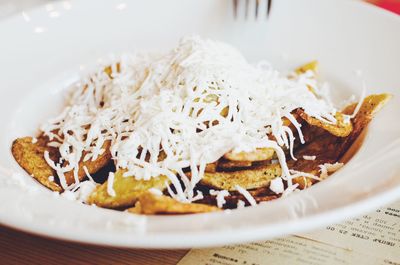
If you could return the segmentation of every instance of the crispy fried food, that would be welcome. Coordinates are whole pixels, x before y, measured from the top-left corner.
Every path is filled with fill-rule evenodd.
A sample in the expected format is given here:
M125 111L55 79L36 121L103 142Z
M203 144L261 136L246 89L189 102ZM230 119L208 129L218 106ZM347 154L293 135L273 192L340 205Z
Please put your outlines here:
M311 71L315 73L318 71L318 61L314 60L299 67L295 69L295 72L298 74L303 74L307 72L307 71Z
M203 204L191 203L182 203L175 200L167 196L161 195L156 195L150 192L145 192L139 197L138 201L134 207L127 210L130 212L150 215L159 214L185 214L202 213L219 211L220 209L216 207L208 205Z
M224 159L220 159L218 162L217 166L218 166L217 168L222 171L230 171L239 169L243 168L247 168L252 166L252 162L250 161L233 161Z
M224 157L225 159L233 161L252 161L250 162L257 161L261 161L268 160L272 159L275 153L274 149L270 148L259 148L254 151L250 152L238 152L236 153L231 151L225 154Z
M303 177L297 177L292 179L293 184L298 184L298 189L302 190L312 186L316 181L317 180L311 179L312 178L301 176Z
M254 189L252 190L248 190L249 192L253 197L256 201L257 203L264 202L276 199L280 197L281 196L274 193L267 187L263 187L261 188ZM230 191L230 195L224 198L226 202L223 206L223 208L228 209L232 209L237 208L237 205L239 200L243 201L246 205L250 205L246 198L239 192L237 191ZM216 206L217 204L216 196L214 195L205 194L203 198L204 199L202 199L196 202Z
M55 161L58 160L58 150L55 148L47 146L48 138L40 137L38 138L36 143L32 143L33 137L26 137L22 138L18 138L13 142L11 150L14 157L17 162L24 170L38 181L43 185L52 190L59 192L63 190L61 186L55 182L48 179L52 176L56 178L56 172L49 166L44 157L44 152L48 151L51 159Z
M297 113L298 113L300 117L304 119L307 123L313 126L317 126L318 127L326 130L332 134L339 137L344 137L348 136L351 132L353 128L352 124L351 122L346 120L344 113L338 112L334 115L337 121L338 122L334 124L322 121L316 118L310 116L306 114L303 110L299 109L298 109Z
M248 152L240 152L234 153L236 152L231 151L225 154L222 161L218 161L218 167L222 169L227 168L227 169L232 168L240 168L249 167L253 165L248 162L267 162L272 159L276 158L275 150L272 148L259 148L254 151ZM295 127L290 120L285 117L282 120L283 126L287 126L291 131L296 131ZM292 113L293 118L299 122L303 121L296 112ZM269 138L275 140L274 136L270 135ZM236 164L233 162L241 162ZM227 162L224 164L224 160ZM230 161L233 163L228 163Z
M300 75L305 73L308 71L312 71L316 76L318 69L318 61L314 60L299 67L295 69L295 73L298 75ZM316 94L316 93L313 87L309 85L307 85L308 88L310 92L312 92L315 96Z
M201 183L204 185L223 190L231 191L236 190L235 186L238 185L246 189L253 189L266 186L270 183L271 180L282 175L281 168L279 164L271 164L269 165L250 169L227 172L204 173ZM188 174L190 177L190 172Z
M392 95L384 93L382 94L373 94L368 96L364 99L362 104L359 110L353 120L353 127L354 127L352 135L346 139L346 142L352 142L359 136L362 131L369 123L373 118L376 113L381 110L384 105L392 98ZM352 104L344 109L342 113L348 114L352 114L355 108L356 108L356 104Z
M102 149L106 150L93 161L90 159L84 162L82 158L80 162L79 161L79 166L78 175L79 181L82 181L86 176L86 174L83 168L84 166L86 167L89 174L94 174L109 163L112 157L110 152L111 140L110 142L109 140L104 142ZM65 173L65 178L68 185L69 185L75 182L73 171L70 171ZM83 157L85 157L86 153L87 152L83 152Z
M110 78L112 79L113 77L113 70L112 66L108 66L104 68L104 71L109 77ZM116 71L118 74L121 70L120 67L120 63L116 63Z
M339 159L343 156L367 126L374 116L392 97L392 95L383 93L385 94L373 94L368 96L364 99L362 104L359 110L356 115L352 120L353 126L353 130L351 134L347 137L342 139L339 145L340 147L340 154ZM356 107L356 103L344 108L343 113L348 114L352 114Z
M95 204L98 206L108 208L115 208L128 207L133 206L139 197L150 188L154 188L162 190L166 189L166 183L170 183L166 176L160 176L156 178L152 178L149 180L137 180L133 177L123 177L125 170L118 170L115 174L114 179L113 188L115 192L115 196L110 196L107 191L108 181L97 187L95 191L90 195L87 201L88 204Z
M296 152L297 161L292 160L288 161L289 168L300 171L316 175L317 177L319 174L319 165L327 163L334 163L340 160L366 127L373 117L391 97L389 94L380 94L378 95L371 95L365 98L356 116L351 120L353 127L352 132L346 137L338 137L329 133L327 133L320 135L312 141L307 144ZM343 114L352 114L357 104L352 104L343 110ZM304 154L310 156L315 154L316 158L315 160L307 160L303 159Z
M206 165L205 170L205 172L209 172L211 173L216 172L218 163L216 162L212 163L210 163Z

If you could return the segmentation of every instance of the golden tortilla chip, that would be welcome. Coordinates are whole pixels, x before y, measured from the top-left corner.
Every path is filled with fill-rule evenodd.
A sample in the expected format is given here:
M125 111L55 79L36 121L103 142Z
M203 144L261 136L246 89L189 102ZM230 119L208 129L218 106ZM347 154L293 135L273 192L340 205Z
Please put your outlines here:
M18 138L13 142L11 150L14 157L17 162L24 170L38 181L43 185L52 190L60 192L63 190L60 185L53 181L49 180L49 177L53 176L53 178L56 178L56 173L48 164L44 158L44 152L48 151L51 159L55 161L58 160L58 150L55 148L47 146L47 138L39 137L36 143L32 143L32 137L25 137L23 138Z
M165 176L160 176L156 178L152 178L149 180L137 180L133 177L123 177L125 170L120 169L115 173L114 178L113 189L115 192L115 196L110 196L107 191L108 181L97 187L92 193L89 197L87 201L88 204L94 204L101 207L110 208L115 208L128 207L134 205L140 195L141 195L149 189L152 188L163 190L166 188L166 182L169 182L169 179Z
M276 199L280 197L281 196L274 193L267 187L263 187L255 189L251 190L247 190L253 197L257 203L264 202ZM237 208L237 205L240 199L242 201L246 204L244 205L249 205L249 203L245 197L240 192L236 191L230 191L230 195L224 197L225 201L226 201L224 205L223 206L224 209L233 209ZM216 206L217 204L216 196L214 195L204 194L203 199L197 201L195 202Z
M112 66L108 66L104 68L104 71L109 77L110 78L112 79L113 78L112 73L113 75L113 70ZM116 63L116 69L117 73L119 73L121 69L120 68L120 63Z
M353 129L347 137L338 137L329 133L322 134L295 152L298 161L292 160L288 161L288 168L308 173L318 176L320 170L319 166L328 163L332 164L339 161L361 134L373 117L391 97L389 94L381 94L379 95L371 95L365 98L357 114L351 121ZM347 115L352 114L357 104L352 104L344 109L343 113ZM305 160L302 156L316 156L316 160Z
M296 74L303 74L307 72L307 71L311 71L315 73L318 71L318 61L314 60L299 67L295 69Z
M308 177L304 177L305 176L301 177L297 177L292 179L292 183L294 184L298 184L298 186L297 188L302 190L312 186L314 184L315 180Z
M344 138L341 144L341 158L345 153L360 135L367 126L377 112L382 109L382 108L392 97L392 95L384 93L382 94L373 94L368 96L364 99L362 104L359 110L356 115L352 120L353 126L353 131L348 137ZM352 104L344 109L342 113L348 114L352 114L355 108L356 108L356 104Z
M218 167L222 169L222 170L227 169L233 168L248 167L252 166L252 162L267 162L272 159L276 158L275 150L272 148L259 148L254 151L248 152L240 152L234 153L236 152L231 151L227 153L223 156L223 159L218 161ZM290 120L285 117L281 119L283 126L286 126L293 131L297 131L295 127ZM293 118L300 122L301 120L296 112L292 113ZM273 135L267 136L272 140L276 140Z
M299 109L298 112L299 116L304 119L307 123L313 126L317 126L318 127L326 130L332 134L339 137L345 137L349 135L353 129L352 123L349 120L347 121L344 114L339 112L338 111L335 115L337 122L334 124L322 121L316 118L310 116L303 111L304 110Z
M218 162L218 169L222 170L223 171L237 170L239 168L246 168L251 167L253 163L250 161L233 161L224 159L220 159Z
M275 153L275 150L271 148L259 148L254 151L250 152L238 152L236 153L231 151L225 154L224 157L225 159L233 161L252 161L250 162L257 161L261 161L268 160L272 159Z
M85 165L89 174L94 174L109 163L112 157L110 151L111 141L107 140L109 141L105 141L102 147L105 151L100 155L93 161L90 159L86 161L81 160L79 163L78 175L79 181L81 181L86 178L86 174L83 168ZM67 184L69 185L75 182L73 171L69 171L69 172L64 173ZM86 153L84 151L83 153L83 157L84 157Z
M268 186L271 180L277 177L281 176L282 172L279 164L271 164L266 166L255 168L243 170L234 171L230 172L222 172L208 173L206 172L201 180L201 184L215 188L223 190L233 191L236 190L235 186L238 185L246 189L253 189L261 187Z
M217 162L213 162L215 163L210 163L206 165L205 170L205 172L211 172L209 173L216 172L217 168L217 164L218 166Z
M318 68L318 61L316 61L314 60L299 67L295 69L295 73L298 75L300 75L306 73L307 71L311 71L315 73L313 74L317 74ZM316 93L312 86L308 85L307 86L309 91L313 93L313 94L317 94Z
M151 215L158 214L187 214L202 213L220 211L220 209L216 207L208 205L195 203L182 203L175 200L167 196L161 195L156 195L150 192L144 192L139 198L139 200L135 207L128 209L129 212L136 213Z

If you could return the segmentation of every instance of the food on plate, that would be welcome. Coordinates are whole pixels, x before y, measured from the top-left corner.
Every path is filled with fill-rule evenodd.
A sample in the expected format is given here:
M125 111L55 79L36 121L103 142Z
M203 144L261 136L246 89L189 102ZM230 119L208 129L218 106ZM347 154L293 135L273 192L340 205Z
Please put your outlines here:
M236 186L238 185L245 189L253 189L268 186L271 180L282 175L282 171L279 164L269 164L269 165L258 167L253 167L249 169L238 170L234 171L224 171L212 173L205 172L200 182L202 184L214 188L231 191L236 190ZM190 172L186 175L190 176Z
M83 152L81 160L79 162L78 167L74 169L77 170L77 179L75 179L75 175L73 170L64 173L65 179L67 184L69 185L73 183L81 181L86 178L87 173L89 174L93 174L100 170L108 164L112 158L109 150L111 145L111 141L107 140L102 146L103 152L93 159L89 157L85 157L87 153ZM64 163L67 165L69 162Z
M44 157L45 151L48 151L50 157L54 160L58 160L58 151L55 147L50 147L46 145L47 141L44 137L40 137L37 139L30 137L25 137L23 138L18 138L13 142L11 151L14 157L17 162L25 171L42 184L46 187L54 191L61 191L63 190L59 184L55 182L55 178L56 174L55 170L47 163Z
M296 74L301 75L299 74L304 74L309 71L312 71L313 73L317 73L318 67L318 61L314 60L299 67L295 69Z
M321 120L310 116L303 111L304 110L299 109L297 112L301 118L305 120L308 124L322 128L326 130L335 136L344 137L348 136L352 131L352 123L347 120L349 117L344 114L340 112L335 113L334 118L335 116L336 122L337 123L332 123L328 121Z
M175 200L170 197L160 194L156 194L148 191L142 194L138 199L138 201L133 208L128 209L128 213L129 212L140 214L146 214L150 215L157 214L178 214L199 213L219 211L220 208L212 206L206 204L194 203L185 203L179 202Z
M263 161L272 159L275 153L274 149L272 148L259 148L255 150L248 152L235 152L231 151L225 154L224 153L224 158L228 160L235 161L252 161L250 162L257 161Z
M87 204L139 214L185 214L209 212L243 207L273 200L307 188L323 180L343 166L343 157L362 133L375 114L392 97L387 94L373 94L352 103L340 111L331 100L327 86L317 77L317 61L312 61L287 74L282 74L263 61L256 64L249 64L236 49L223 43L190 36L182 39L177 47L166 53L136 53L124 55L100 66L75 86L63 112L41 126L38 138L26 137L16 139L12 145L12 154L21 167L43 185L56 192L66 193Z
M169 182L167 177L163 176L154 177L148 180L138 180L133 177L123 177L124 171L119 169L114 175L112 179L110 178L102 184L96 187L96 189L92 192L87 200L88 204L94 204L101 207L110 208L118 208L131 206L135 204L135 203L141 195L151 188L153 188L161 190L165 189ZM110 187L112 187L112 191L110 193ZM112 181L112 185L108 183Z

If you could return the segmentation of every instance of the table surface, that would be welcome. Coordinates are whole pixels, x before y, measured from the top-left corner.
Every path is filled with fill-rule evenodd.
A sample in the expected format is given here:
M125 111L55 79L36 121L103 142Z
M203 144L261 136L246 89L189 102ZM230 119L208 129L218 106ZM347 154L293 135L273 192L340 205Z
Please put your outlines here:
M15 230L0 226L0 264L8 265L17 264L75 264L137 264L146 265L161 264L170 265L175 264L185 255L188 250L156 250L134 249L123 249L93 246L55 240L40 237L20 232Z

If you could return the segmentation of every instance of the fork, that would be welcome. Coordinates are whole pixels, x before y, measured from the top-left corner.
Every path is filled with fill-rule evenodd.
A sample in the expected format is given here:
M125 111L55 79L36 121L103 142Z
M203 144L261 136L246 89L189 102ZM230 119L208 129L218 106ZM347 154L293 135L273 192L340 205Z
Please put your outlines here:
M245 19L247 19L248 18L250 2L251 0L233 0L234 16L236 20L238 17L238 12L240 8L239 3L240 2L245 2L245 7L244 5L245 13ZM259 11L262 0L252 0L254 1L255 1L255 11L254 15L256 20L258 17ZM271 9L272 5L272 0L265 0L267 1L266 6L266 12L265 14L268 19Z

